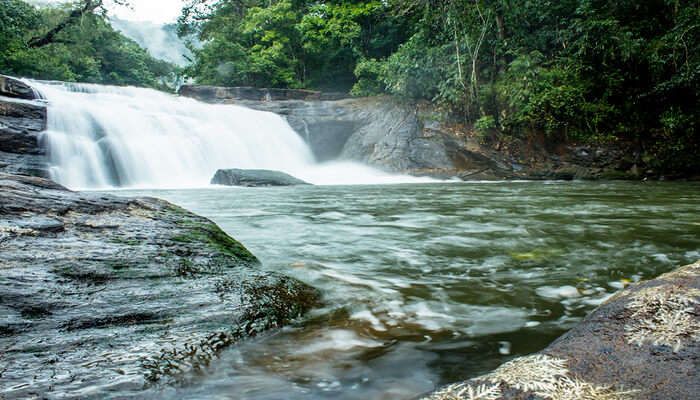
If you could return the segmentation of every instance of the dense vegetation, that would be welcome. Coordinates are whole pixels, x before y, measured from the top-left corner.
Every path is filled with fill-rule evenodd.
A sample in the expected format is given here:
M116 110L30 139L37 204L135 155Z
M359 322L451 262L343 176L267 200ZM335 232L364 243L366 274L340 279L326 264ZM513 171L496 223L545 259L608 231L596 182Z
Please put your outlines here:
M88 0L52 7L36 7L21 0L0 0L0 73L44 79L125 85L135 85L162 88L165 82L175 79L176 68L172 64L153 58L135 42L115 31L105 17L102 1Z
M205 46L195 50L194 62L187 72L199 82L219 85L264 86L337 90L350 90L357 95L390 94L407 99L432 101L449 113L452 119L463 122L498 142L508 137L545 138L550 142L572 141L621 143L642 153L648 163L662 169L699 170L700 144L697 122L700 115L699 87L700 67L700 6L697 0L523 0L391 0L387 1L293 0L192 0L180 20L180 33L197 33Z

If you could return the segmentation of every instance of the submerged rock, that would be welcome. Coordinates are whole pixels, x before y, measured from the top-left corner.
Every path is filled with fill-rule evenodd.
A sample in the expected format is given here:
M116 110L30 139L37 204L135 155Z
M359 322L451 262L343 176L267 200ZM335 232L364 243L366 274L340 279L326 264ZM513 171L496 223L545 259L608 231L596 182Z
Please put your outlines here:
M428 400L485 399L548 399L552 400L577 399L656 399L695 399L700 391L698 361L700 357L700 261L650 281L643 282L619 292L589 315L576 327L561 337L540 353L512 360L489 374L443 388L424 399Z
M237 340L286 323L311 307L316 300L316 291L298 281L259 270L259 259L209 220L164 201L151 198L123 198L97 193L72 192L48 180L0 173L0 398L106 398L111 395L143 397L144 384L184 379L191 373L206 366L223 348Z
M231 186L244 186L248 187L267 186L281 186L304 185L310 184L283 172L271 170L256 170L234 169L222 169L217 171L210 183Z

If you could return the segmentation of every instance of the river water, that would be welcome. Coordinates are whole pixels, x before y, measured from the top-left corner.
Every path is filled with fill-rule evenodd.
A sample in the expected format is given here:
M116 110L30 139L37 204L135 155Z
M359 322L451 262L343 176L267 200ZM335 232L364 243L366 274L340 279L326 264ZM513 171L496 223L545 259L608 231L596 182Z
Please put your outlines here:
M442 384L479 375L514 357L538 351L574 325L614 292L630 283L649 278L700 259L700 183L634 182L495 182L265 188L208 188L204 189L117 191L118 195L147 195L163 198L208 217L241 242L264 262L263 268L294 276L322 290L324 305L298 324L226 350L203 375L193 377L182 386L159 389L158 398L169 399L409 399Z

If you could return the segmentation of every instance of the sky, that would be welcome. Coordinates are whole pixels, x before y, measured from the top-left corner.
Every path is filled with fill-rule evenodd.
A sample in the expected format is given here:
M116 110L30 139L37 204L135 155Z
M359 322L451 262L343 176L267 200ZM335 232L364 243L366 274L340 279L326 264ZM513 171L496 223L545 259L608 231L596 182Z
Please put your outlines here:
M121 19L136 21L148 21L160 24L175 22L179 16L185 0L129 0L132 9L121 6L109 6L110 15L115 16ZM30 2L39 3L48 3L65 2L69 0L30 0ZM108 4L109 0L104 3Z
M183 0L129 0L132 7L133 11L125 7L110 7L111 15L122 19L140 21L149 21L157 23L168 23L175 22L180 14L183 4Z

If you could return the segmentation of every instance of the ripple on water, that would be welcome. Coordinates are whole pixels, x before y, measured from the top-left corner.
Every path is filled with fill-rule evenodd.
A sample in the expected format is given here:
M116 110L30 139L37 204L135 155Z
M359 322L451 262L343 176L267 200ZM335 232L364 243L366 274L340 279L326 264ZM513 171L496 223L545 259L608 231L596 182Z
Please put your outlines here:
M688 192L700 193L700 184L657 184L574 182L489 183L288 188L283 190L215 190L171 191L155 194L211 218L247 246L264 262L265 268L295 276L321 289L325 305L311 313L308 322L230 349L200 377L181 388L162 394L165 399L223 398L256 400L274 398L325 399L409 399L440 384L484 373L511 357L537 352L623 286L664 273L675 266L695 262L700 256L700 196L689 196Z

